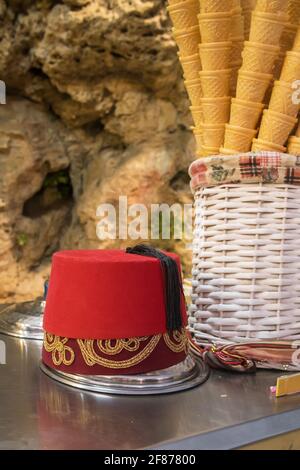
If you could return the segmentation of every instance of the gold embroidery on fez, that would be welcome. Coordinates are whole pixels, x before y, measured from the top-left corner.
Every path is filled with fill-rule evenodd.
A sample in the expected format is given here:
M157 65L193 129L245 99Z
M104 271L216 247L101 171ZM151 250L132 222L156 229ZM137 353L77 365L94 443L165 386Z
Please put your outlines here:
M97 340L97 346L101 352L107 355L116 355L120 353L124 350L131 352L137 351L140 347L140 343L148 340L148 337L142 337L138 338L123 339L111 340Z
M185 329L183 329L179 331L178 330L171 332L166 333L163 335L165 343L171 351L178 353L183 351L187 352L188 348L188 340L187 335ZM172 341L174 340L175 342Z
M46 351L52 353L52 360L55 365L59 367L62 363L67 366L71 365L75 359L75 354L73 350L65 344L68 342L68 338L64 338L62 339L58 336L53 335L49 333L44 333L44 347Z
M163 335L159 334L151 337L143 337L113 340L88 340L76 339L77 343L80 349L83 360L89 366L100 365L106 368L119 369L125 369L137 365L149 357L156 348L162 337L167 347L174 353L188 352L188 340L186 330L184 329L178 331L168 332ZM67 346L68 338L62 338L49 333L45 333L44 338L44 346L46 351L52 353L52 360L55 366L59 366L62 364L69 366L75 361L75 355L74 351L71 347ZM135 352L139 350L142 342L146 342L150 338L150 340L141 351L129 359L120 361L107 359L99 355L95 350L95 345L102 354L115 356L121 353L122 351Z
M110 360L102 357L97 354L94 348L95 340L84 340L78 339L77 342L79 346L85 363L89 366L93 366L97 364L102 366L106 368L117 369L123 369L131 367L136 365L140 363L149 357L152 353L158 344L161 338L161 335L154 335L150 340L144 348L144 349L137 354L133 357L126 360L118 361ZM99 348L99 339L96 344ZM123 345L121 350L126 349ZM146 339L142 338L143 342ZM134 338L138 341L140 340Z

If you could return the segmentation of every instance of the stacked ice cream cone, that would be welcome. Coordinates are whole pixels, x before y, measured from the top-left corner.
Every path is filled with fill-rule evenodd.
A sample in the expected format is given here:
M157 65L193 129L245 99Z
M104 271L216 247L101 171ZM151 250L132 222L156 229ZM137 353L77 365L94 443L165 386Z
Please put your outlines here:
M275 63L274 76L275 80L278 80L280 76L286 52L292 49L296 34L300 18L299 16L300 12L300 4L299 0L288 0L288 6L287 10L289 19L289 22L285 26L281 37L280 44L280 53L278 58Z
M203 117L202 129L203 133L203 143L200 155L206 156L217 152L224 138L225 124L228 120L230 107L231 57L232 49L231 35L232 29L232 4L234 0L201 0L200 5L200 13L198 17L202 43L199 46L199 50L202 66L200 77L203 93L202 103Z
M239 0L232 10L232 17L231 34L230 38L232 42L231 57L230 66L232 70L231 76L231 80L230 89L231 96L235 96L238 72L242 64L242 54L244 42L244 18L242 12L241 4L240 0Z
M241 0L241 5L244 21L244 36L245 40L248 40L249 38L251 21L252 13L255 8L256 4L256 0Z
M300 26L299 31L295 40L293 50L286 54L280 78L280 80L275 82L270 100L269 108L264 111L258 138L258 142L268 143L271 145L281 146L281 151L286 151L285 145L297 122L297 118L300 108L300 101L295 94L294 83L300 76ZM254 148L257 149L257 141L254 141Z
M185 80L184 82L191 104L190 108L196 128L202 121L202 114L201 105L202 91L199 77L199 73L201 69L201 63L198 49L200 41L200 34L197 16L199 12L199 0L169 0L168 11L173 24L173 35L176 41L179 51L178 56L182 66ZM197 133L199 145L201 140Z
M264 106L264 97L273 77L273 69L280 50L279 46L282 32L288 19L286 12L288 7L288 0L277 0L271 1L261 0L257 0L256 7L252 14L252 18L250 30L249 41L245 41L243 52L243 62L238 77L236 99L232 101L230 121L226 126L224 144L220 151L223 153L246 151L251 149L252 141L257 132L257 128Z
M295 91L292 87L295 80L300 80L300 27L296 26L300 21L300 0L169 0L169 11L173 24L173 33L179 49L178 55L183 68L185 83L191 103L191 110L195 125L193 129L197 144L197 153L199 157L221 153L226 155L253 150L267 150L286 151L286 146L300 154L300 125L294 136L292 131L296 126L300 106L294 98ZM251 25L249 19L251 13Z
M295 135L290 137L288 143L288 153L295 155L300 156L300 124L298 124L298 126L295 132Z

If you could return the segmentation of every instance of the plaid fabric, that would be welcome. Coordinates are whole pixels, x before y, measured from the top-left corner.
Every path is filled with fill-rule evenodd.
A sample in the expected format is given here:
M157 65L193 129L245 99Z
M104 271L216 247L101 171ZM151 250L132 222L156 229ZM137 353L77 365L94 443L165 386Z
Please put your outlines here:
M191 187L193 192L199 187L223 184L254 183L275 184L291 184L300 185L300 161L299 157L287 154L283 154L278 152L260 152L256 153L246 153L237 155L227 156L221 155L198 159L190 165L189 173L191 177Z
M241 156L239 162L240 172L243 179L251 177L258 176L261 174L261 160L260 156L249 156L245 157Z
M288 168L286 171L285 180L283 181L287 184L292 184L299 185L300 183L300 169L298 168Z

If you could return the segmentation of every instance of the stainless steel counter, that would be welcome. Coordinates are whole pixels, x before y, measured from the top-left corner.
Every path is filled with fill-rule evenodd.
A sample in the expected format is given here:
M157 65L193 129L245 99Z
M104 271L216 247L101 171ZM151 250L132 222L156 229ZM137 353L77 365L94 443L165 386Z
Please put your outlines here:
M300 429L300 395L276 399L270 396L269 387L275 384L278 373L261 371L254 375L239 375L228 373L213 372L209 380L202 386L186 392L163 396L139 397L122 397L98 395L73 389L55 382L43 374L39 369L40 343L35 341L25 341L0 335L0 340L5 341L7 353L7 365L0 365L0 449L138 449L147 447L165 449L228 449L240 447L257 441Z

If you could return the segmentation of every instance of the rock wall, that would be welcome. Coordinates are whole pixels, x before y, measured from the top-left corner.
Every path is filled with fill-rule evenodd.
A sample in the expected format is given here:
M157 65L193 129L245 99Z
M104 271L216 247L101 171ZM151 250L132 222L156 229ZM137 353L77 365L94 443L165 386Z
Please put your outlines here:
M170 32L171 26L163 0L0 0L0 77L7 85L7 105L0 105L0 301L29 299L41 293L43 280L48 276L52 252L58 249L118 247L129 245L128 241L112 240L100 241L96 234L96 207L102 203L111 203L117 206L119 195L127 196L129 203L188 203L192 201L188 183L187 168L193 157L195 149L190 127L189 103L184 90L176 47ZM170 240L155 244L182 253L185 270L189 269L191 255L183 241ZM69 185L68 193L60 191Z

